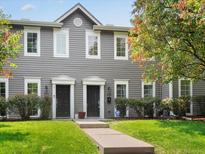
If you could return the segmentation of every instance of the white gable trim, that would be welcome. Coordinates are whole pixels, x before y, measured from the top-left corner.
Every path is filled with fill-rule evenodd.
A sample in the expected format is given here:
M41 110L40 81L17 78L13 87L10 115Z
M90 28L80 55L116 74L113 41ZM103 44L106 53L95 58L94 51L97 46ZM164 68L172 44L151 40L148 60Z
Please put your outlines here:
M56 20L57 23L59 23L70 15L75 11L78 9L79 9L87 16L95 23L98 25L103 25L92 15L91 14L91 13L86 10L81 4L78 4L76 5L68 11L63 15Z

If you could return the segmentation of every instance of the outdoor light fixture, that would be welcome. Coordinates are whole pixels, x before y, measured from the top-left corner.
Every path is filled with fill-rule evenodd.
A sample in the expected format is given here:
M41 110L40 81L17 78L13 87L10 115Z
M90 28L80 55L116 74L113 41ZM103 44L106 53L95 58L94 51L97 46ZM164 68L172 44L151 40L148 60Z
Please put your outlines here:
M111 101L111 89L112 88L108 87L107 92L107 103L109 103L110 105Z
M46 84L45 88L44 95L48 95L48 86Z

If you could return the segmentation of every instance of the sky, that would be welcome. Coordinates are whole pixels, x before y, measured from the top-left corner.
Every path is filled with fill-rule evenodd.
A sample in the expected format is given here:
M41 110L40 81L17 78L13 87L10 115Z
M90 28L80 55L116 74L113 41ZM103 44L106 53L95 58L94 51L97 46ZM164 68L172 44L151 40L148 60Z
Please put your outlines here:
M0 8L7 14L11 15L11 19L27 19L41 21L53 21L56 19L68 10L77 3L80 3L90 12L100 21L105 25L107 24L111 24L121 26L131 26L130 22L132 9L132 6L135 0L0 0Z

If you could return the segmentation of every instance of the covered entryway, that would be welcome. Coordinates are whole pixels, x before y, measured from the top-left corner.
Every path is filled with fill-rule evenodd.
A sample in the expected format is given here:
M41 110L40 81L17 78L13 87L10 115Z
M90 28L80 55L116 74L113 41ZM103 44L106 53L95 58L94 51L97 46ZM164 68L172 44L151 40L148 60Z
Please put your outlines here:
M86 112L86 117L104 118L104 91L105 79L100 78L95 76L90 76L92 77L85 78L82 80L83 86L83 112Z
M59 118L66 118L70 117L70 85L56 85L56 117Z
M99 117L100 114L99 113L100 109L99 111L100 105L100 89L99 91L100 87L98 86L92 85L88 85L87 88L87 117Z
M67 76L57 76L59 77L52 78L52 117L53 119L58 118L74 118L74 89L75 79L72 78Z

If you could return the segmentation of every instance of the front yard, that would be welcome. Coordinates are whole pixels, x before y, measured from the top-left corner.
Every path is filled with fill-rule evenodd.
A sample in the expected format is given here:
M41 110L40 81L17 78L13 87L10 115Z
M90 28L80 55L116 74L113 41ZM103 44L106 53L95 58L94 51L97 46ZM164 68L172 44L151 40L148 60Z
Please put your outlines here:
M135 120L131 121L117 121L111 122L111 127L124 133L145 141L154 145L156 153L161 154L165 153L174 154L204 154L205 152L205 123L200 122L184 121L168 121L164 120L160 121L156 120Z
M50 154L68 154L66 153L73 154L93 154L98 153L96 147L89 139L73 122L69 121L30 121L28 122L0 122L0 154L29 154L33 153Z

